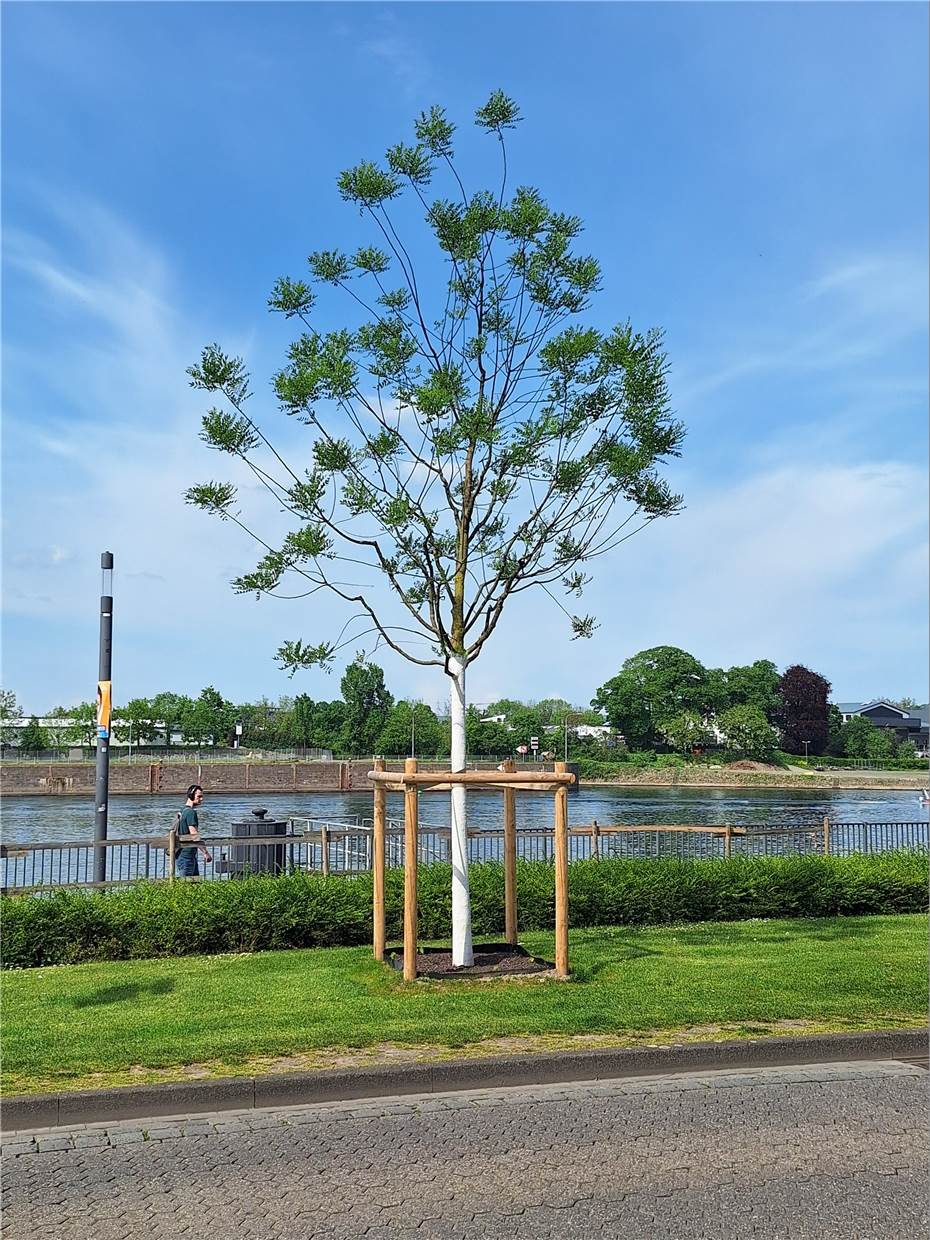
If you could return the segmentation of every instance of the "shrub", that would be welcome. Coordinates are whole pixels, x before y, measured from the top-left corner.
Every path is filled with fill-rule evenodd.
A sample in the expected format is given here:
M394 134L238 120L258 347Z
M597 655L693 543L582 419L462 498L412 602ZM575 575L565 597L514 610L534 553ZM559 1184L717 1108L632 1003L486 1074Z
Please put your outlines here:
M4 930L3 967L10 968L105 960L362 944L371 940L372 876L343 877L296 873L278 878L258 877L219 883L140 884L108 892L58 891L48 896L4 897L0 903ZM903 852L841 858L788 856L707 861L606 859L570 865L570 922L575 927L800 916L809 917L922 911L927 905L928 860L926 854ZM554 869L544 861L518 864L519 917L521 930L550 929L554 923ZM421 867L418 878L420 933L425 939L448 937L451 921L450 866L438 864ZM473 925L477 935L495 935L503 931L503 869L498 863L471 866ZM403 871L392 869L386 874L386 913L388 938L400 939L402 928Z

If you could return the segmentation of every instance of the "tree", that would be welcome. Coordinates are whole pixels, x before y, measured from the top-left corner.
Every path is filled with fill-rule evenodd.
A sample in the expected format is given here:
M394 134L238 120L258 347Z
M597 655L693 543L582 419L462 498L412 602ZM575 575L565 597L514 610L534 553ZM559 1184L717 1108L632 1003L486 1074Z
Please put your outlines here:
M718 717L718 726L728 747L742 753L749 759L765 760L771 757L778 744L778 734L768 721L764 712L759 706L746 704L735 706L724 712Z
M828 703L828 736L827 753L833 756L840 756L844 753L843 730L844 725L842 713L834 704Z
M25 752L37 753L51 748L48 733L39 723L37 717L33 714L25 727L20 730L20 748Z
M777 717L780 704L778 688L780 679L776 665L768 660L757 660L752 665L731 667L724 673L725 691L728 706L752 706L761 710L766 720L772 724Z
M224 699L220 693L212 686L206 686L196 700L187 699L180 713L180 723L185 741L199 744L227 745L235 720L235 707Z
M202 437L210 446L239 458L291 516L296 527L233 585L240 593L274 593L288 573L299 578L304 595L325 588L357 610L337 641L283 643L277 659L288 670L331 664L340 649L366 635L418 665L440 667L450 679L451 769L465 769L466 668L480 656L511 597L535 586L579 595L588 581L586 565L654 519L677 512L681 504L657 468L679 452L684 430L670 414L661 332L637 333L628 322L606 331L574 324L601 286L597 259L572 250L583 226L578 217L549 208L537 190L523 186L508 196L505 135L520 119L516 104L498 90L475 114L476 125L496 139L502 158L497 188L468 195L453 159L454 126L438 106L418 117L414 143L393 145L383 166L365 160L340 174L339 192L363 217L379 244L364 244L352 254L320 249L309 256L310 280L282 278L274 286L269 308L303 326L273 384L283 410L313 430L309 467L287 463L246 410L251 381L244 362L212 344L188 372L193 386L223 398L204 418ZM457 966L472 961L464 787L452 790L453 958ZM187 500L250 531L231 482L198 483L187 491ZM315 282L349 296L355 321L325 334L314 325ZM424 270L404 236L424 218L440 261ZM590 636L596 620L566 610L574 637ZM425 197L436 174L447 177L452 196ZM333 566L339 558L351 561L350 586ZM390 587L385 603L372 587L377 580Z
M61 748L67 741L72 728L71 711L59 705L50 710L46 717L46 730L50 743L50 747Z
M482 720L482 713L473 707L468 707L466 713L465 728L468 753L484 756L506 756L512 753L516 745L520 743L514 732L510 731L507 725Z
M366 662L360 655L347 668L340 683L340 688L345 705L345 713L342 734L343 749L352 754L375 754L377 747L378 739L386 724L388 715L395 701L385 685L383 670L376 664Z
M851 758L879 760L893 758L897 750L896 737L891 729L877 727L866 716L854 715L843 724L841 735L843 754Z
M115 738L121 743L128 742L138 746L155 740L158 733L156 715L151 700L144 698L136 698L130 700L123 706L113 712L113 730Z
M189 708L191 699L185 695L181 695L168 691L164 691L154 696L151 702L155 722L163 726L165 743L170 748L172 735L176 732L182 730L182 720L185 713Z
M71 723L64 734L66 740L77 743L84 747L90 748L95 746L97 737L97 707L95 702L81 702L67 710Z
M16 739L19 730L18 725L22 718L22 712L17 700L15 692L8 690L0 689L0 743L6 744Z
M714 711L719 703L720 685L695 657L676 647L661 646L642 651L623 662L620 673L599 688L591 704L604 711L611 726L622 732L631 750L653 747L661 737L664 724L683 712L693 712L704 718Z
M696 711L683 711L666 720L661 726L661 732L673 749L683 753L691 753L695 747L703 747L713 742L714 734L712 729Z
M437 757L447 745L447 734L431 708L422 702L398 701L389 711L377 742L377 751L384 755L404 755L428 757Z
M777 719L782 730L784 750L796 754L804 753L807 741L807 753L822 754L826 748L829 738L828 696L831 686L825 678L801 665L793 665L786 670L779 684L780 704Z

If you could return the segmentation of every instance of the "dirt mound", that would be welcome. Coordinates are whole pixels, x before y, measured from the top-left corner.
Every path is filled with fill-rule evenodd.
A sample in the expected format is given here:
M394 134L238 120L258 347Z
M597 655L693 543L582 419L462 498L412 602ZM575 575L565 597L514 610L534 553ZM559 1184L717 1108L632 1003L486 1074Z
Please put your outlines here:
M740 760L727 764L725 769L737 771L756 772L773 772L778 770L779 768L771 764L752 760Z

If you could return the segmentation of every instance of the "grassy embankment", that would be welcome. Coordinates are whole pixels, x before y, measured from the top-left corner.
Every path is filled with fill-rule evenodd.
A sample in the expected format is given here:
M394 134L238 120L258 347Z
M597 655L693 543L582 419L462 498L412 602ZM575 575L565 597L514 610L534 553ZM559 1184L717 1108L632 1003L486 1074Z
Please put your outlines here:
M926 920L923 914L696 924L682 926L577 930L571 934L572 981L419 982L407 988L394 971L373 961L367 948L339 948L87 964L7 972L4 982L4 1090L6 1094L406 1059L591 1045L622 1045L923 1024L927 1021ZM520 939L529 950L552 959L552 933L534 932Z

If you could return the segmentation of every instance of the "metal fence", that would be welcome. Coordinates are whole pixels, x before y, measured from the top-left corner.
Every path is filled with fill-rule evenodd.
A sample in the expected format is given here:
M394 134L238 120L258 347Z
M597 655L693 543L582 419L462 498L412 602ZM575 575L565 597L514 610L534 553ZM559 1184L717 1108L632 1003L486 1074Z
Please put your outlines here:
M718 859L743 856L870 854L902 849L927 851L930 846L930 825L926 820L915 822L836 823L826 820L817 824L770 828L728 826L591 824L569 830L569 860L573 862L606 858L643 858ZM203 840L213 859L197 856L201 880L227 880L249 874L278 874L299 871L351 876L372 869L372 820L291 818L283 835L211 837ZM108 840L103 846L84 841L0 845L0 889L5 894L71 888L111 887L143 879L162 881L172 878L166 839L152 836ZM420 864L449 863L452 837L449 827L422 825L418 834L417 854ZM525 828L517 831L517 855L520 860L552 862L554 834L552 827ZM469 831L468 850L471 863L502 861L503 830ZM397 868L404 864L404 834L402 824L390 820L386 832L386 865ZM94 851L99 846L106 850L106 883L94 882Z

